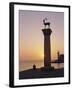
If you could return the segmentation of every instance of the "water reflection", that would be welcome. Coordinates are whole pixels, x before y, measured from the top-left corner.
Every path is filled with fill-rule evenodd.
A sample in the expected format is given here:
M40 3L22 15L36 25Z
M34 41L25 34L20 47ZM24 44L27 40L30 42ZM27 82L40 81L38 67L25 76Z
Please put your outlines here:
M39 60L35 61L25 61L19 62L19 71L22 71L27 70L33 68L34 63L38 69L39 68L40 68L44 66L44 62L42 60L38 61ZM51 66L53 66L55 69L64 68L64 63L52 63Z
M56 69L64 68L64 63L52 63L51 66L52 66Z

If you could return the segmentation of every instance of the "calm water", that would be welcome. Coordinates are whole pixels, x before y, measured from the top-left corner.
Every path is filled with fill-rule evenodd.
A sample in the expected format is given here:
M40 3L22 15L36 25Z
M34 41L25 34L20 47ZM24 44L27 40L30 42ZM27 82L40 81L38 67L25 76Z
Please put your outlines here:
M35 64L37 68L43 67L44 66L44 62L42 61L23 61L19 63L19 71L21 71L33 68L34 63ZM55 63L53 63L50 65L55 67L53 68L63 68L64 67L64 63L59 64Z

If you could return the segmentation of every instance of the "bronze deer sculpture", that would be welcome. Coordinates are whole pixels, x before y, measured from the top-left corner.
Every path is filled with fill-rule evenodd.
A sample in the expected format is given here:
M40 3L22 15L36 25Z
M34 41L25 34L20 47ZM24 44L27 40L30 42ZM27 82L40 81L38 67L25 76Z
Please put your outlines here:
M49 29L50 27L50 22L46 22L47 18L46 17L43 21L45 27L45 29L47 25Z

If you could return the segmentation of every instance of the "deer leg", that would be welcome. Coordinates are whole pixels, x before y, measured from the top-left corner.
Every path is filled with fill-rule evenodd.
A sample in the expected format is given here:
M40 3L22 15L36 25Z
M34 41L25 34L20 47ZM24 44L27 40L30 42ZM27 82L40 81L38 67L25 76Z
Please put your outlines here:
M46 29L46 24L45 27Z

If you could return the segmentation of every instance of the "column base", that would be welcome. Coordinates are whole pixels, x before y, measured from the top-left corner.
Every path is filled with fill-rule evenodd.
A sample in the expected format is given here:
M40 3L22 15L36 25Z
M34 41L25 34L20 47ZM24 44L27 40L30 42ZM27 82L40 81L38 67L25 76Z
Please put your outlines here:
M41 67L41 71L53 71L54 69L54 67L50 66L52 67Z

